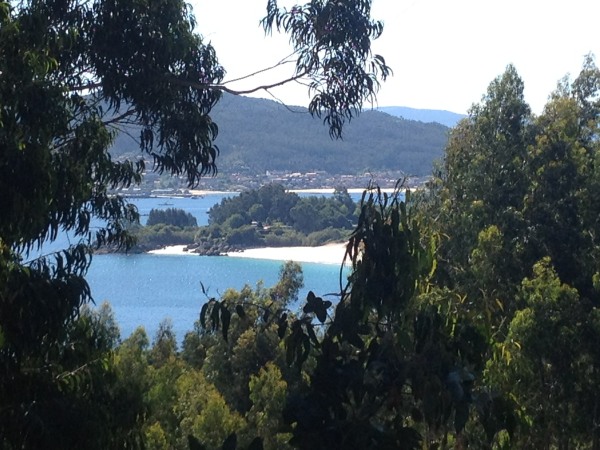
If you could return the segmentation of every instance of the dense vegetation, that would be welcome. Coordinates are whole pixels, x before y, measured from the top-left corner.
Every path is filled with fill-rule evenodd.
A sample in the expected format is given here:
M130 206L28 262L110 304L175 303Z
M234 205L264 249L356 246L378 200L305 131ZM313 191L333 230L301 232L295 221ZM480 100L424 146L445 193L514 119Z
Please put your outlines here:
M337 189L331 198L314 196L300 197L296 193L288 192L280 184L269 184L260 188L243 192L239 195L226 198L209 210L209 226L197 227L195 218L181 209L151 210L146 227L135 226L131 228L136 239L136 250L145 251L169 245L186 244L190 251L203 254L216 255L229 251L265 246L314 246L347 239L351 230L357 219L357 206L344 187Z
M139 252L143 252L157 249L171 245L189 245L193 244L198 232L197 220L193 215L183 210L176 208L168 208L164 209L152 209L149 214L147 222L145 226L135 223L129 226L129 230L135 239L135 246L130 250ZM114 250L119 251L119 249L109 248L101 250L106 251Z
M183 210L175 208L168 208L164 210L160 209L152 209L149 214L146 225L149 226L160 224L170 225L178 227L197 227L197 220L193 215Z
M413 120L407 120L372 110L366 111L346 125L343 140L331 140L323 131L323 124L311 117L306 108L292 107L293 112L285 106L270 100L225 95L214 110L213 118L219 125L220 132L216 142L220 148L221 170L225 172L262 173L275 170L286 170L294 172L310 172L322 170L332 174L361 174L367 171L401 170L410 175L422 176L431 174L432 162L441 158L448 139L448 127L435 123L425 123ZM136 149L135 143L124 132L117 139L111 152L116 156Z
M165 446L203 445L207 448L268 448L421 449L476 448L600 449L599 414L600 331L599 234L597 191L600 184L598 135L600 72L589 57L579 77L571 83L563 80L540 116L533 116L523 98L523 84L513 66L491 83L486 95L452 133L444 161L428 190L408 195L406 202L375 190L367 193L348 243L348 255L353 268L336 306L311 292L298 312L287 299L300 279L288 264L276 289L248 288L211 299L202 307L196 331L187 335L179 353L171 343L170 384L177 386L194 373L202 373L205 396L219 394L219 423L213 428L196 428L186 440L181 437L189 429L184 415L164 417L140 426L147 443L159 435ZM169 400L149 406L155 413L190 404L185 391L171 392ZM203 426L217 407L203 403L192 415ZM274 394L266 400L255 390L261 385ZM168 392L162 383L156 392ZM155 364L147 360L150 372Z
M141 155L147 156L156 172L183 176L192 188L202 176L216 174L219 149L214 142L219 130L210 113L228 87L222 83L226 70L220 65L214 48L197 32L190 6L181 0L0 1L0 217L0 447L8 449L130 448L143 446L135 425L144 419L146 413L136 407L136 387L118 387L119 374L105 334L81 310L93 298L85 278L94 245L129 247L132 243L129 225L138 218L135 209L119 196L110 195L111 190L138 183L145 168ZM340 137L345 124L359 113L364 102L373 98L390 71L383 58L371 52L371 41L381 35L384 26L370 17L370 1L362 0L342 2L318 1L289 10L279 8L275 1L266 1L265 31L287 33L295 62L289 81L300 79L310 85L310 113L324 121L332 137ZM135 157L118 161L108 153L117 129L130 125L139 139ZM55 238L59 232L67 232L73 245L63 251L37 257L30 252Z
M286 192L284 186L277 184L269 184L255 190L246 191L235 197L223 199L220 204L213 206L209 212L209 224L208 233L226 229L243 232L250 227L259 228L264 234L264 240L271 245L275 245L276 236L281 236L281 245L285 245L285 234L289 237L294 233L300 237L327 230L350 230L357 219L356 210L356 205L345 188L337 188L332 198L313 196L301 197L292 192ZM332 232L338 237L343 234Z
M523 84L513 66L492 82L484 98L452 132L445 156L428 191L401 199L375 190L367 192L348 242L347 257L353 265L348 280L342 280L337 304L310 292L299 311L293 302L302 283L298 266L285 264L277 286L226 292L203 303L195 329L186 335L180 351L167 321L159 330L151 347L142 329L121 342L109 308L88 309L91 294L84 277L90 262L91 242L129 246L128 226L137 216L121 198L109 196L107 188L137 182L143 167L130 162L117 163L109 157L110 123L134 120L142 129L141 149L153 156L158 170L187 176L190 183L215 170L217 129L209 114L219 98L223 73L212 48L193 32L193 19L181 2L166 0L162 2L0 2L0 327L0 446L7 449L164 448L439 449L600 449L600 261L600 72L590 56L575 81L563 80L539 116L533 115L523 97ZM381 24L369 20L370 2L349 0L344 2L315 1L288 11L269 0L264 26L288 31L297 54L297 76L309 76L314 97L310 108L337 136L389 71L383 60L370 54L370 41L381 34ZM72 232L77 245L52 255L29 260L29 250L53 238L60 230ZM90 224L93 217L107 224L94 234Z

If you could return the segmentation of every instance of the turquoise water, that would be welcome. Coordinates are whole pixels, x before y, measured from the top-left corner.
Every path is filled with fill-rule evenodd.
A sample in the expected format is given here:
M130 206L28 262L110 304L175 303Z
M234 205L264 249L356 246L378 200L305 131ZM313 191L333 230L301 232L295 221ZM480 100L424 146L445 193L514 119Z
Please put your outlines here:
M177 337L180 343L186 332L192 330L194 323L199 317L200 308L207 298L201 291L200 282L204 285L209 296L218 298L227 288L241 289L245 284L255 287L257 282L262 281L266 287L273 286L277 281L280 267L284 262L230 257L212 257L192 255L110 254L94 256L87 277L96 305L106 301L110 303L121 331L121 337L126 338L139 326L143 326L152 340L160 322L167 318L171 319ZM144 198L131 200L138 208L143 225L146 221L146 217L152 208L178 208L183 209L195 216L199 225L206 225L208 221L208 211L212 206L231 194L210 194L200 198ZM301 302L310 289L320 296L330 293L339 293L339 265L302 263L305 285L299 296ZM68 237L64 232L56 241L46 244L35 254L30 254L30 258L62 249L69 245ZM355 201L361 197L352 195ZM330 296L331 301L335 301L336 297Z
M246 283L254 288L261 279L268 288L276 283L282 262L265 260L227 257L153 255L149 254L125 255L95 255L87 277L97 306L106 300L110 303L121 331L121 337L126 339L137 326L143 326L152 340L159 324L164 318L170 318L178 341L182 340L186 332L193 329L194 321L198 320L201 306L207 299L199 286L202 281L209 297L218 297L228 288L241 289ZM302 263L305 286L300 293L299 300L304 299L310 289L320 296L339 292L339 266L335 265ZM334 302L336 297L328 296Z
M158 209L175 208L182 209L191 214L196 218L199 226L208 225L208 210L214 205L220 202L224 198L237 194L208 194L200 198L192 198L188 197L182 198L149 198L131 199L131 203L136 205L141 216L140 223L145 224L150 210L154 208Z

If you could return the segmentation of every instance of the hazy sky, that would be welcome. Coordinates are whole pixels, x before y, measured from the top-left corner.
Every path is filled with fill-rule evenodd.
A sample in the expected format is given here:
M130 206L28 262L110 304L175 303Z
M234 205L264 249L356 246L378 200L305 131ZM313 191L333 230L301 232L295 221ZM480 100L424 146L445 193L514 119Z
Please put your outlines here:
M395 74L383 84L378 96L378 106L406 106L418 108L443 109L464 114L473 103L479 102L491 81L503 72L508 64L513 64L525 82L525 97L535 113L539 113L559 80L566 75L576 76L581 68L584 56L590 52L600 58L600 0L373 0L373 18L384 21L384 34L373 43L374 52L383 55ZM267 0L191 0L198 23L198 31L215 46L220 60L228 72L227 79L234 79L273 65L291 52L286 36L265 37L259 21L265 14ZM289 104L307 106L308 91L300 86L288 86L271 91L276 97ZM230 85L234 88L242 89L284 77L285 73L277 73L268 78L262 76ZM255 95L263 97L270 96L264 92ZM292 2L279 1L284 5Z

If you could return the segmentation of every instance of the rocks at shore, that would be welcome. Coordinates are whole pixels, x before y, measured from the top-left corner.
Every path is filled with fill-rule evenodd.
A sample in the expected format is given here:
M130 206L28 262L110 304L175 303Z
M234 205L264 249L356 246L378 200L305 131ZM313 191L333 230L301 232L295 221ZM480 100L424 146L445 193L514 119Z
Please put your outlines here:
M184 248L183 250L191 253L195 253L199 255L208 256L219 256L231 252L241 251L244 250L240 247L232 246L228 244L223 241L206 241L204 242L191 244Z

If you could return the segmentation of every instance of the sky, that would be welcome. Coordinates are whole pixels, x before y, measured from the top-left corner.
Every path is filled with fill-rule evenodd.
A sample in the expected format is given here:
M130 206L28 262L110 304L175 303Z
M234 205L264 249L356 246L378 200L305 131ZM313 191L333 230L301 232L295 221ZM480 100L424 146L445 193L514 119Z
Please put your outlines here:
M514 64L525 85L525 99L536 114L541 113L548 97L564 76L576 77L581 69L585 55L591 53L600 58L600 0L373 0L372 17L385 23L383 35L372 43L374 53L382 55L394 73L383 85L377 95L377 106L406 106L416 108L445 110L465 114L473 104L480 102L491 81L503 73L508 64ZM197 20L197 31L215 47L220 62L227 71L226 81L239 78L272 66L292 52L287 37L276 34L266 37L259 23L266 11L267 0L190 0ZM308 106L308 90L303 86L294 84L272 90L270 94L263 91L252 95L278 100L290 105ZM245 89L285 78L291 74L292 66L287 66L281 71L272 71L229 84L230 88ZM280 4L291 5L290 1L280 0Z

